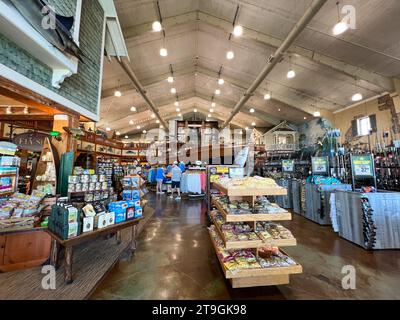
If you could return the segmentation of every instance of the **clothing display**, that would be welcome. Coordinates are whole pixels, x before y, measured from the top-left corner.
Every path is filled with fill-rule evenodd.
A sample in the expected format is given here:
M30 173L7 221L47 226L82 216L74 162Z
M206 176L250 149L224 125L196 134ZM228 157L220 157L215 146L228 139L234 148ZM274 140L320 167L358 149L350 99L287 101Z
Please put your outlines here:
M181 185L181 189L182 193L186 193L201 194L205 193L206 187L206 177L205 173L196 173L186 172L182 174Z

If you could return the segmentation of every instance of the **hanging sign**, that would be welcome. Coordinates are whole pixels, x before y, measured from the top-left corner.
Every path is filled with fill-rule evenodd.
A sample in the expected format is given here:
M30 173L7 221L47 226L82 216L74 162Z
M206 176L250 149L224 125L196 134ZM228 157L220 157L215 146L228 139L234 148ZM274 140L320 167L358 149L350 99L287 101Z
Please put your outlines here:
M19 149L37 152L41 152L43 148L44 141L47 136L46 134L37 132L28 132L20 134L14 136L12 140L13 143L17 145Z
M292 159L288 160L282 160L282 172L290 173L294 172L294 169L295 161Z
M351 162L355 178L359 177L363 178L364 177L374 177L374 166L373 162L372 155L367 155L359 156L353 155L351 158Z
M329 167L328 158L326 157L312 157L312 170L313 174L320 175L328 175L329 173Z

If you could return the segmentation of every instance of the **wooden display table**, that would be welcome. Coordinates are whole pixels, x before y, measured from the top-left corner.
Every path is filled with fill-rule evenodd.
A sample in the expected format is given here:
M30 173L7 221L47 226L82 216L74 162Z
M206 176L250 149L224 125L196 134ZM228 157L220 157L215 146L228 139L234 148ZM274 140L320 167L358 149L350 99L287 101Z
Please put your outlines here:
M137 225L143 218L143 217L123 222L111 226L86 233L84 233L74 238L63 240L49 230L46 231L52 239L50 263L57 269L58 267L58 258L61 245L65 250L65 280L66 284L70 284L73 282L72 275L73 253L73 247L101 236L117 233L117 243L121 244L121 231L127 228L132 228L132 235L129 247L132 255L136 249L137 245L136 241L137 231Z

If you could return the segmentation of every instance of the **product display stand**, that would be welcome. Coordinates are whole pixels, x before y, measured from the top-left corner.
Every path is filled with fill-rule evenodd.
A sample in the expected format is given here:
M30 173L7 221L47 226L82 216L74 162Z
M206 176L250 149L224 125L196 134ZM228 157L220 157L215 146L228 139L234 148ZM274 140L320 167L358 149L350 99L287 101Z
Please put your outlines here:
M220 249L218 248L210 230L210 235L224 274L226 278L230 280L233 288L239 288L289 284L289 274L298 274L302 273L302 266L298 264L291 266L283 267L259 268L232 270L228 270L221 259L218 253ZM213 187L228 196L230 200L249 200L254 205L257 196L279 196L287 194L287 190L280 187L269 187L240 190L238 189L228 189L217 183L213 183ZM213 200L212 203L220 213L226 222L246 222L250 224L255 231L257 222L266 221L276 221L291 220L291 214L288 212L273 214L228 214L217 200ZM260 237L260 240L228 242L225 238L217 223L213 220L215 228L225 245L225 250L240 249L254 249L256 257L258 257L258 249L262 247L266 247L270 246L274 247L293 246L297 245L296 239L267 240ZM284 255L284 251L280 250Z
M41 189L50 195L55 195L56 193L57 179L58 175L57 171L59 166L59 161L58 157L57 152L47 137L44 142L43 148L39 162L38 162L34 180L33 179L33 183L32 190L38 190L42 191ZM48 177L48 169L49 165L53 167L55 171L52 177ZM47 185L49 185L52 187L43 189Z

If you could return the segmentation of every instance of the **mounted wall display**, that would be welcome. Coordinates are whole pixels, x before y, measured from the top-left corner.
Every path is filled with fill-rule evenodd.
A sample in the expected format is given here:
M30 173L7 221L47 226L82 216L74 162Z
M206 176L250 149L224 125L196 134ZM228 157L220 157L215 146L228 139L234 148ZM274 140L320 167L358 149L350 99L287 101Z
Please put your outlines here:
M328 157L312 157L312 170L313 174L318 175L329 175L329 162Z
M40 152L42 151L44 142L46 137L49 137L46 134L38 132L27 132L25 133L19 134L13 137L13 143L17 145L19 149L25 150L29 151Z
M287 173L293 173L295 169L295 161L292 159L288 159L290 160L282 160L282 172Z

